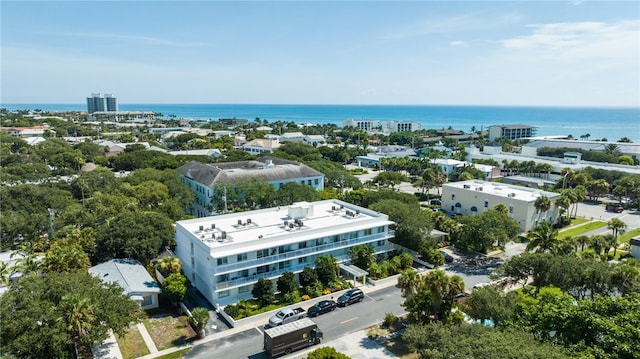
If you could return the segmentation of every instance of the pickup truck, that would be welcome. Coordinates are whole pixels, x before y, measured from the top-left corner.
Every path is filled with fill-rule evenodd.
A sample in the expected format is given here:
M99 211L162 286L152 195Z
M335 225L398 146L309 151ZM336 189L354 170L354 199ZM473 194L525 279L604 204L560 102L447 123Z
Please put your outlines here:
M273 327L292 322L298 320L302 318L307 317L306 311L302 308L284 308L279 311L274 315L270 317L269 322L269 326Z
M621 204L619 203L609 203L607 204L606 205L606 210L609 211L619 213L623 212L623 208Z

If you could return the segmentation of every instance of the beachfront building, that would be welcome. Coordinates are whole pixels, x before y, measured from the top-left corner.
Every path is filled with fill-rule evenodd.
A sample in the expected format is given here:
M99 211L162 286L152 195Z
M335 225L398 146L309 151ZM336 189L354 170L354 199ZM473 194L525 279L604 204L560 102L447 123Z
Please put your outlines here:
M493 208L498 204L504 204L508 209L508 213L520 226L523 232L527 232L543 221L555 223L559 215L559 210L554 203L561 194L541 190L534 188L529 188L501 183L475 180L447 183L442 186L442 209L451 215L475 215ZM552 201L550 209L542 213L537 210L534 204L537 198L544 195Z
M356 245L370 244L378 255L394 250L389 240L394 234L388 227L393 224L386 215L337 200L324 201L295 203L287 207L279 207L176 222L176 254L183 264L183 271L192 284L213 304L222 306L233 303L242 298L250 298L253 285L262 278L275 282L284 272L300 273L306 267L314 267L316 258L323 255L332 255L340 264L350 260L349 250Z
M421 126L420 122L404 121L383 121L375 120L353 119L343 121L343 127L352 127L371 133L382 133L386 134L394 132L400 132L407 131L411 132L420 130Z
M0 127L0 131L3 131L14 137L28 138L35 137L44 137L45 133L50 132L55 134L55 131L48 125L41 125L43 126L20 127Z
M216 214L211 205L211 201L214 197L214 187L221 185L235 182L239 180L251 178L260 178L265 180L277 190L286 183L293 182L308 185L319 191L324 190L324 174L302 163L267 156L263 156L255 160L209 164L192 161L176 169L182 180L194 193L196 198L193 204L186 209L187 213L199 217L210 216Z
M392 145L385 146L375 147L375 153L369 153L363 156L357 156L356 160L358 164L358 167L373 168L381 168L381 160L384 158L405 158L403 157L417 158L417 154L413 149L406 146Z
M88 114L92 114L96 112L117 112L118 110L117 99L110 94L105 94L102 97L100 93L92 93L91 97L87 97L87 110Z
M489 126L489 142L499 138L506 138L512 140L526 138L535 136L536 128L532 126L516 124L509 125L495 125Z

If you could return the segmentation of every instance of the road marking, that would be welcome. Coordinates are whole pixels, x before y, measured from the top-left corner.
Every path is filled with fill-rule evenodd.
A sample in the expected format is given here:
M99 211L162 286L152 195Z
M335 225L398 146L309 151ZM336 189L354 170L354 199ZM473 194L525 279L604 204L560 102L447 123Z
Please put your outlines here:
M358 319L358 317L353 317L353 318L340 322L340 324L344 324L351 321Z

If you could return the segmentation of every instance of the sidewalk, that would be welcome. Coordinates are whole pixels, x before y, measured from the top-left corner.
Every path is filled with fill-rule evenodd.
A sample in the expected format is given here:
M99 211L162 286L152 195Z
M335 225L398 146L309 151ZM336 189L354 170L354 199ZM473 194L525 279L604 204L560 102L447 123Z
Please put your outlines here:
M376 343L368 339L365 330L346 335L339 339L322 344L321 346L334 346L339 352L348 353L352 353L347 355L354 359L367 358L373 359L378 358L383 359L395 357ZM139 359L148 359L160 357L186 348L195 346L210 342L218 339L224 337L258 327L262 327L267 323L268 317L272 315L274 311L255 316L255 319L224 331L213 334L204 338L185 345L173 347L140 357ZM397 277L392 277L387 280L378 281L377 285L369 285L359 286L366 295L372 292L396 285L397 281ZM323 298L319 297L312 301L305 302L305 306ZM302 356L297 356L293 358L302 358ZM368 351L363 351L363 347Z

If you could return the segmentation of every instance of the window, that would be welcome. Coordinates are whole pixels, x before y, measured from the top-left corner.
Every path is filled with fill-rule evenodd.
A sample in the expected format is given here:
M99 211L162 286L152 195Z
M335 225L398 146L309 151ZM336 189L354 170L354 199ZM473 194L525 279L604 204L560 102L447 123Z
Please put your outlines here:
M142 300L140 304L143 307L148 306L152 304L153 304L153 297L149 295L145 295Z
M290 247L289 245L285 245L283 246L279 246L278 251L280 254L289 252L290 251Z
M241 293L246 293L250 291L250 287L252 286L249 285L245 286L239 287L238 292Z
M339 242L340 238L340 236L338 235L334 235L333 237L333 241L334 243Z
M358 232L350 232L349 235L349 239L354 239L358 238Z
M384 240L381 240L377 241L377 246L384 246L386 241Z
M279 262L278 265L279 269L283 269L288 268L291 266L291 261L282 261L284 262Z
M455 194L452 194L451 196L451 200L454 200L455 198Z
M309 179L307 182L308 185L311 185L312 183L313 182Z
M229 276L228 274L224 274L219 276L218 277L217 282L219 283L223 282L227 282L229 280Z
M298 244L298 248L301 249L307 248L307 243L306 241L304 242L299 242Z
M220 291L218 294L218 298L221 298L228 297L230 294L229 290L223 290L225 291Z
M379 227L378 228L377 234L378 233L383 233L385 231L385 227L383 226Z
M300 183L304 185L305 184L304 180L301 180Z
M195 253L194 252L194 245L192 241L190 244L191 254Z
M367 236L371 235L372 233L372 229L369 228L364 230L364 235Z
M298 264L302 264L307 263L307 257L300 257L302 258L298 258Z
M256 252L257 258L269 257L269 250L267 249L262 249L264 250L259 250Z
M489 203L486 199L484 202L484 208L488 208L489 204Z
M228 263L227 258L228 257L221 257L223 258L218 258L217 260L217 264L218 266L225 265Z
M266 266L261 266L257 267L257 273L260 274L269 272L269 265L264 265Z
M241 253L243 254L238 254L237 257L237 262L239 262L247 260L247 253Z
M316 187L319 183L319 179L315 178L317 179L314 179L314 185L316 185Z
M241 276L246 278L247 277L249 276L249 271L247 270L242 270L241 275Z
M513 205L510 205L509 208L509 213L512 214L513 214L514 210L514 209Z
M318 238L317 240L316 238L316 246L320 246L324 244L324 240L322 238Z

